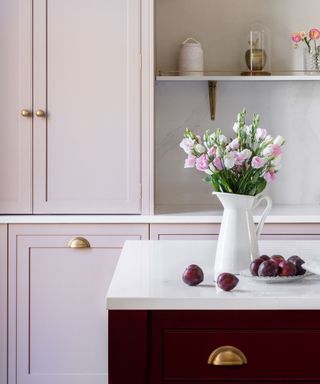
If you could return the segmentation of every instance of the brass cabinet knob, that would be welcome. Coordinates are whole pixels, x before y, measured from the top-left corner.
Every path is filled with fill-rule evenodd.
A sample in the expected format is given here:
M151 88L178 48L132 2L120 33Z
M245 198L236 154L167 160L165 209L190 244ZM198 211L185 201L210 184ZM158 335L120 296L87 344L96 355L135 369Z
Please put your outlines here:
M46 116L46 112L42 110L40 110L40 109L36 111L36 116L39 117L45 117Z
M32 112L31 111L26 109L22 109L21 111L21 115L24 117L30 117L32 116Z
M213 365L227 366L242 365L247 364L247 359L243 352L237 348L232 346L222 346L214 350L210 355L208 359L208 364Z
M71 239L68 243L68 247L71 248L90 248L91 246L88 240L83 237L79 237L81 236Z

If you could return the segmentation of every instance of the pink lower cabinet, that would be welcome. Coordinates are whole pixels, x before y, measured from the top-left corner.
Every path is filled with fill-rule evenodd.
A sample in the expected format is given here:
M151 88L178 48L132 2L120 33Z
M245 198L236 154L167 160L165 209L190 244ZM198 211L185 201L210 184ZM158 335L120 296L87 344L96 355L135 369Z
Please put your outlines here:
M10 248L9 267L9 384L107 384L107 328L105 322L105 295L123 245L126 239L136 240L148 238L148 225L124 225L120 224L110 225L60 225L13 225L9 227L9 244Z
M0 225L0 383L3 384L7 383L7 225Z

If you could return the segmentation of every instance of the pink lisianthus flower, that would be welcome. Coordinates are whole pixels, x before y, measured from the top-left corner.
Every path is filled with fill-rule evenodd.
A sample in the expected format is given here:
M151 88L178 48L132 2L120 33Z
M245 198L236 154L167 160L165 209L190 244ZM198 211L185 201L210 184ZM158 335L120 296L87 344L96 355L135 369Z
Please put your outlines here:
M214 156L216 152L216 148L215 147L211 147L210 149L209 147L208 154L211 158L212 157Z
M272 154L275 156L280 156L282 153L282 149L280 145L276 144L272 144L271 146L272 148Z
M193 139L189 138L185 138L181 141L180 146L183 149L187 155L192 154L192 151L194 147L195 143L195 141Z
M301 35L299 34L301 33L295 33L297 34L293 34L291 37L292 41L295 43L299 43L302 39Z
M277 177L275 172L272 172L271 170L267 172L264 175L264 179L268 182L272 182L276 180L276 176Z
M215 168L215 169L219 170L219 171L223 169L223 167L221 159L218 157L217 157L212 161L214 162L212 162Z
M309 31L309 36L311 40L318 40L320 37L320 31L318 29L314 28Z
M196 156L192 155L188 155L187 159L185 159L184 168L194 168L196 161Z
M282 149L280 145L276 144L269 144L262 152L265 157L276 156L276 157L281 155L282 153Z
M267 134L267 130L262 128L257 128L256 133L256 139L259 140L264 140L266 138Z
M195 165L197 170L205 172L208 168L208 160L207 155L204 154L202 155L196 159L196 161Z
M265 159L262 158L258 156L254 156L252 159L251 164L254 169L258 169L263 167L265 163Z
M239 166L243 165L244 162L251 157L252 152L248 149L246 149L240 152L235 152L237 151L232 152L233 156L235 160L235 165Z
M246 159L246 155L241 152L240 153L235 151L234 153L233 151L233 155L235 160L235 165L237 166L241 166Z
M236 150L238 149L240 145L239 140L240 139L236 138L234 139L230 142L229 146L231 150Z

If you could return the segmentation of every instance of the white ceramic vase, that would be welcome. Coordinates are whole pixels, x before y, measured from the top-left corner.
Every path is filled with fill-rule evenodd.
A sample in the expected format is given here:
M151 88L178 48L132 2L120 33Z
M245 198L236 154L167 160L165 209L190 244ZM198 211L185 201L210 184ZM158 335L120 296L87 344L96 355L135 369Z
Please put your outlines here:
M262 230L266 218L272 206L272 201L270 197L264 195L256 196L240 195L238 194L213 192L219 199L224 208L221 226L218 241L214 269L214 274L215 280L220 273L227 272L237 274L244 270L249 268L250 262L254 259L260 256L258 244L258 238ZM253 218L253 210L264 200L268 203L264 210L259 223L255 226Z

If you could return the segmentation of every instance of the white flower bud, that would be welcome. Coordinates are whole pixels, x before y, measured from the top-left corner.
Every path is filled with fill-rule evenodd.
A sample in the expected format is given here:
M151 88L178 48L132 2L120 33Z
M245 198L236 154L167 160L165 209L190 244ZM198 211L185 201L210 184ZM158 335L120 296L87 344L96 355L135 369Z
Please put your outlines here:
M280 146L284 144L285 140L282 136L278 135L274 140L273 143Z
M239 128L239 123L237 122L235 122L233 126L233 130L236 134L238 132Z
M202 154L206 152L206 151L205 147L201 144L196 144L194 148L197 153Z
M229 169L233 168L234 164L235 164L235 160L232 154L230 153L226 154L223 158L223 161L225 168Z
M226 136L221 134L219 137L219 141L220 145L226 145L228 141L228 140Z

